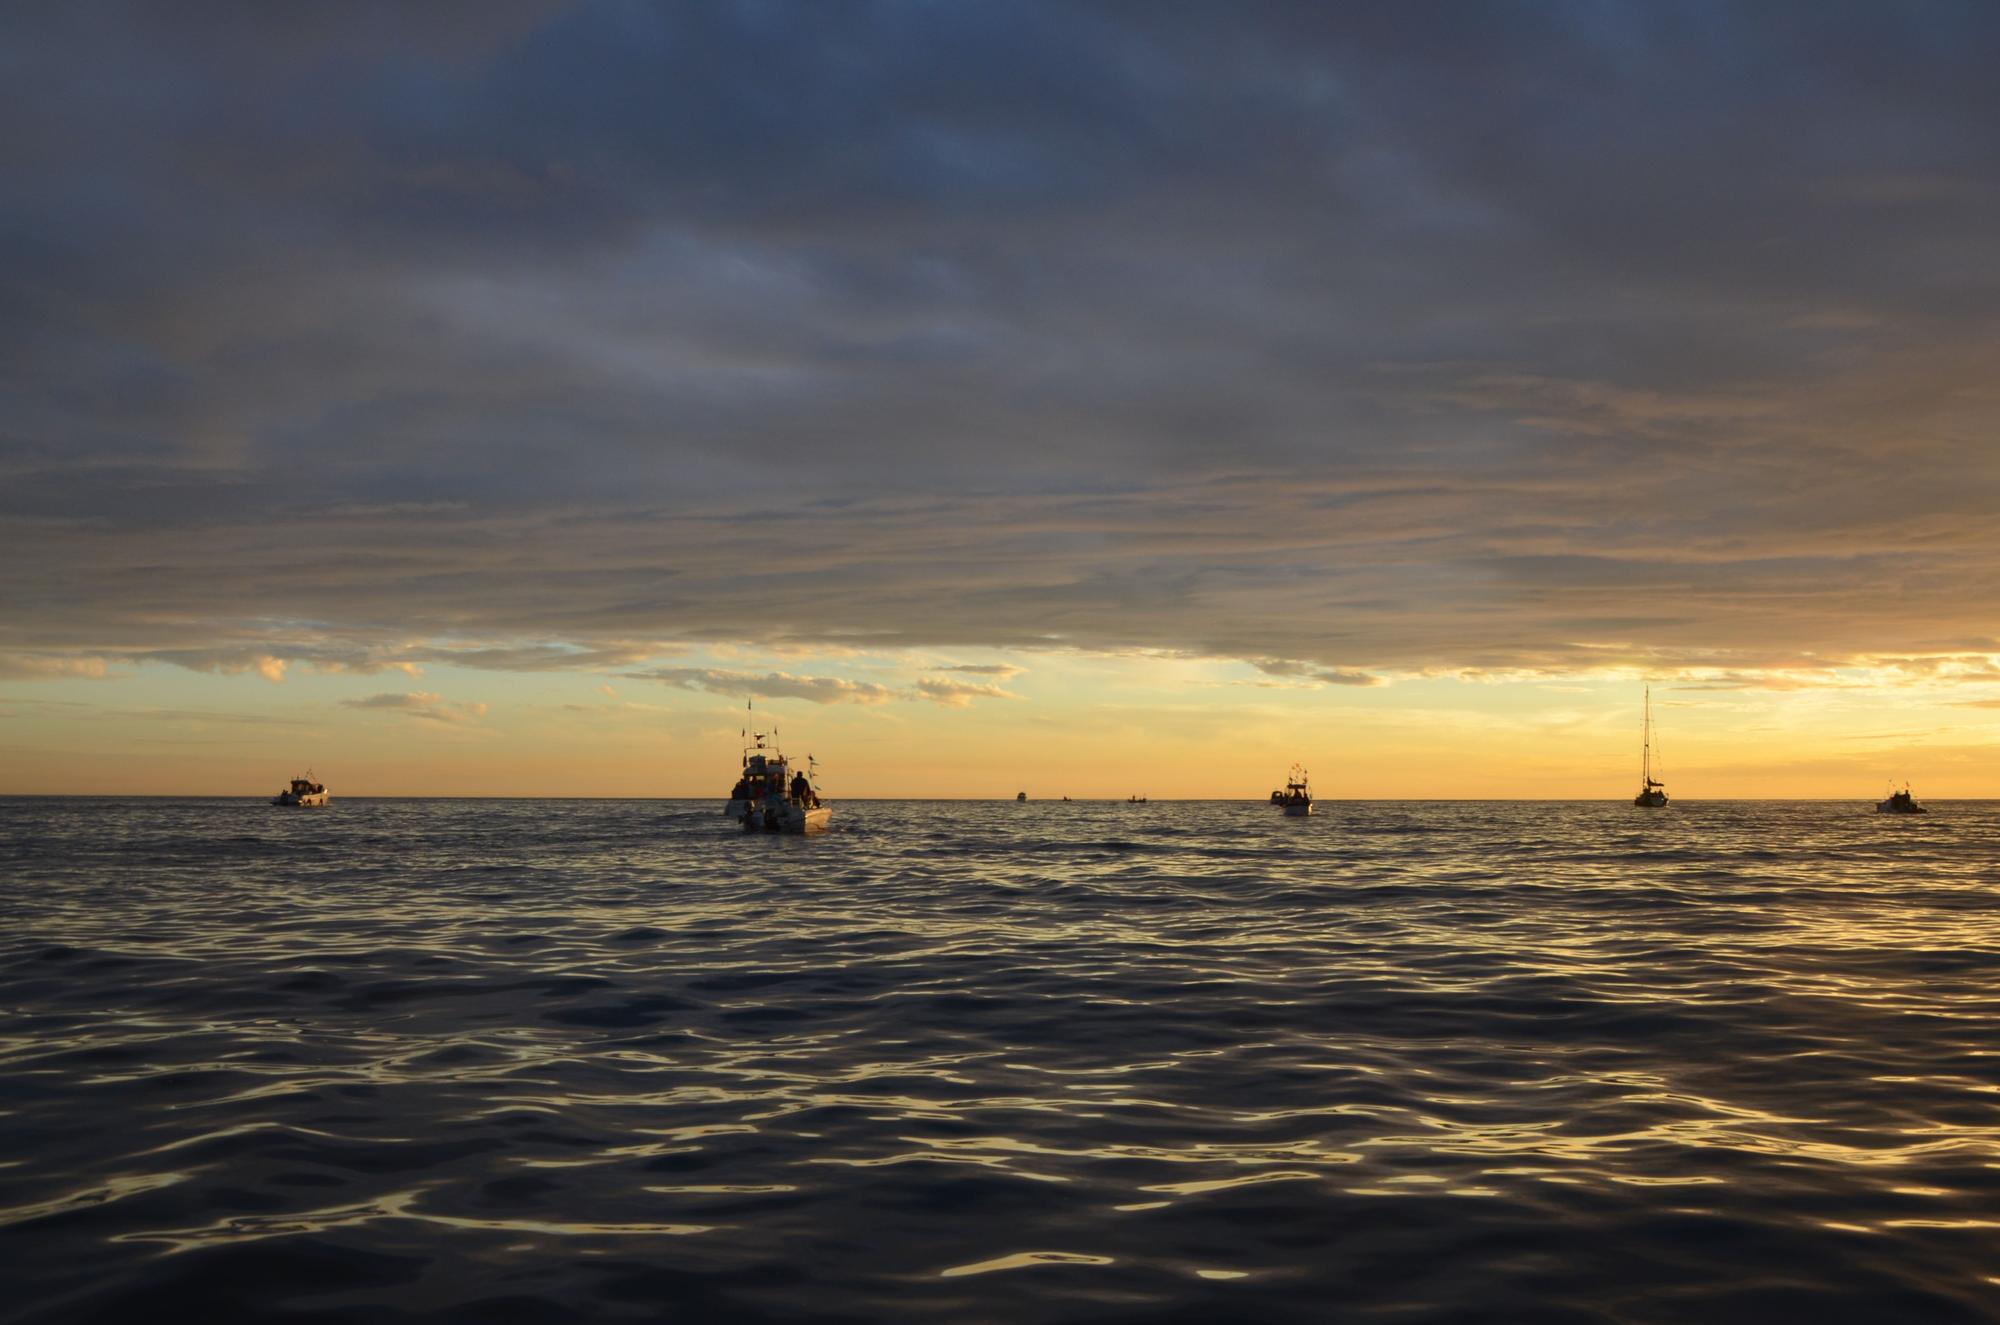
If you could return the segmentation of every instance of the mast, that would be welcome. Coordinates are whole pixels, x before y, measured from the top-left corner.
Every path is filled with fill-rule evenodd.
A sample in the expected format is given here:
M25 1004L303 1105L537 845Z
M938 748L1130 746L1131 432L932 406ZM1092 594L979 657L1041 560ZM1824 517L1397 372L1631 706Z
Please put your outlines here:
M1650 684L1645 689L1643 734L1642 743L1642 789L1649 789L1661 785L1652 778L1650 756Z

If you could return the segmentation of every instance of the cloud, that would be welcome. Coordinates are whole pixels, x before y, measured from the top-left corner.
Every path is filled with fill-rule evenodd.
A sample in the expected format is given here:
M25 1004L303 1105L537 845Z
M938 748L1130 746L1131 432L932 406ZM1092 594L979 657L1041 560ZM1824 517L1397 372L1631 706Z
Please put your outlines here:
M1323 667L1312 663L1286 659L1265 658L1249 660L1256 669L1269 676L1300 679L1325 685L1370 687L1386 684L1385 678L1357 670Z
M335 658L315 659L311 664L316 670L337 674L344 673L366 675L378 674L385 671L398 671L413 678L423 675L423 666L408 660L346 660Z
M1472 375L1441 394L1441 399L1473 409L1508 414L1527 427L1558 433L1604 438L1666 438L1695 429L1712 429L1766 418L1778 411L1779 401L1758 395L1667 391L1622 386L1611 382L1556 378L1524 373L1488 373Z
M341 706L360 709L399 709L403 710L426 709L442 703L442 696L429 692L377 693L369 697L341 700Z
M646 659L682 651L680 645L664 641L601 640L472 645L414 645L407 650L410 656L427 662L475 669L518 672L593 670L626 666Z
M664 667L624 674L634 679L651 680L679 688L729 695L733 697L793 698L821 704L850 703L879 705L897 697L897 691L881 685L831 677L798 676L775 671L763 675L722 669L682 667Z
M634 679L651 680L679 688L739 697L750 696L772 699L801 699L820 704L849 703L875 706L899 700L923 699L949 707L964 707L979 698L1013 699L1018 697L996 685L925 677L904 688L828 676L804 676L781 672L757 673L716 668L664 667L624 674Z
M468 723L484 717L489 710L486 703L451 703L433 692L385 692L365 697L338 701L344 707L362 710L381 710L398 712L417 720L452 725Z
M957 664L940 666L930 669L937 671L994 677L1003 682L1023 674L1025 669L1018 666L1007 664Z
M973 700L981 698L1012 699L1019 697L997 685L963 682L939 678L925 677L917 680L913 688L916 694L923 698L947 707L961 708L969 706Z
M102 679L109 674L106 660L100 657L82 657L8 653L0 653L0 681L64 679Z
M129 655L134 661L167 663L191 670L211 673L232 674L253 671L274 684L283 684L290 660L253 649L226 649L177 649L155 650Z
M1298 666L1269 678L1348 686L1399 674L1553 677L1592 669L1714 667L1752 679L1779 658L1956 657L2000 589L2000 388L1995 388L1999 122L1985 59L2000 31L1992 8L1510 6L1382 16L1352 7L809 6L775 23L759 6L474 5L413 18L347 5L309 23L172 24L152 7L113 1L12 15L0 180L7 434L0 441L0 656L0 676L43 675L62 658L228 672L625 671L690 646L738 644L805 659L855 650L1142 650ZM892 695L804 676L819 702L885 703Z

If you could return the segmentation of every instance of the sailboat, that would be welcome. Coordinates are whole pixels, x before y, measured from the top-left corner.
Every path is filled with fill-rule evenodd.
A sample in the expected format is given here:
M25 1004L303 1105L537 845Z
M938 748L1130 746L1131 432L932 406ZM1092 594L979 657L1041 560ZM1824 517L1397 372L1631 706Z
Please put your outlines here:
M1642 748L1642 788L1634 800L1635 807L1656 808L1667 804L1668 798L1663 788L1663 783L1654 778L1650 734L1650 685L1645 691L1644 712L1644 732Z

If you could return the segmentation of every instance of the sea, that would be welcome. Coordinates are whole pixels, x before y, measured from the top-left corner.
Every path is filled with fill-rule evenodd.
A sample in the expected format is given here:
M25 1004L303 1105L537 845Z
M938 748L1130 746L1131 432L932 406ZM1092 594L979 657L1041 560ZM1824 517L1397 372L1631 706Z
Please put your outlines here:
M1925 817L1879 816L1868 803L1325 803L1308 819L1253 802L842 801L824 835L744 835L709 801L336 799L326 810L280 810L250 799L0 799L0 1319L28 1322L1695 1322L1964 1322L2000 1320L2000 803L1936 802Z

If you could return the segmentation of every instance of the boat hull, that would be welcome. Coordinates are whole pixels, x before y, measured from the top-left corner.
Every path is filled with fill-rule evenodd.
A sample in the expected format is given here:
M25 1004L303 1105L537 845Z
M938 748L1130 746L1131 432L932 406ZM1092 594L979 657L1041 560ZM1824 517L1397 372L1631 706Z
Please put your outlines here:
M295 796L287 792L280 794L272 799L271 804L275 806L288 807L314 807L327 805L330 800L330 793L322 792Z
M1923 814L1927 813L1927 808L1919 806L1905 806L1893 805L1887 801L1877 805L1875 812L1885 814L1904 815Z
M1289 817L1299 817L1310 816L1315 812L1312 804L1288 804L1283 807L1284 816Z
M826 806L808 808L787 802L782 804L753 805L738 819L746 832L802 833L826 830L830 823L831 808Z
M1657 808L1664 807L1668 802L1668 796L1662 791L1645 791L1636 796L1633 803L1636 807L1645 808Z

